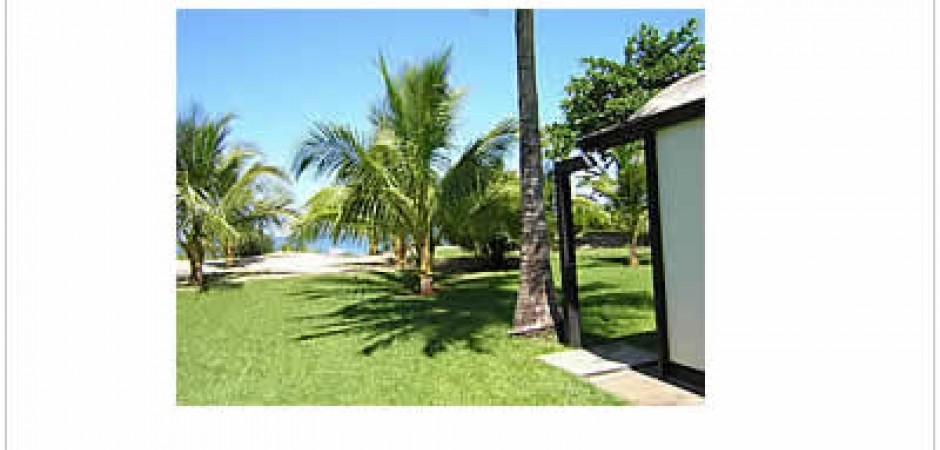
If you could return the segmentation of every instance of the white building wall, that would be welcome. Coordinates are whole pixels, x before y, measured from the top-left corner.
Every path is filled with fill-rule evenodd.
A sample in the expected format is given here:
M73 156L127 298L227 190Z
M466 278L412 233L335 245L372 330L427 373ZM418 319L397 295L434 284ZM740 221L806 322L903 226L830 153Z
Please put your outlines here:
M704 192L704 118L685 122L658 130L656 138L660 199L660 208L666 288L666 312L670 359L675 362L704 371Z

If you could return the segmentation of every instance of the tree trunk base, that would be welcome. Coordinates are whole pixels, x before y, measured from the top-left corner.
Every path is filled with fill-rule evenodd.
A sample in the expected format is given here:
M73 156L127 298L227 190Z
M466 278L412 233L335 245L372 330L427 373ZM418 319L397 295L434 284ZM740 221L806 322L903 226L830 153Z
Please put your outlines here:
M433 278L431 275L423 274L420 277L420 288L419 293L422 295L432 295L435 293L433 287Z
M198 287L202 287L205 283L204 273L202 272L201 267L195 271L191 277L191 283Z
M226 248L225 267L233 267L235 264L235 255L234 246L228 245Z
M553 323L533 325L519 327L514 327L508 331L508 335L516 337L555 337L556 330Z
M639 268L640 264L637 245L632 243L630 246L630 258L629 263L631 268Z
M203 270L201 264L190 261L190 267L189 282L196 286L202 286L204 281L204 275Z

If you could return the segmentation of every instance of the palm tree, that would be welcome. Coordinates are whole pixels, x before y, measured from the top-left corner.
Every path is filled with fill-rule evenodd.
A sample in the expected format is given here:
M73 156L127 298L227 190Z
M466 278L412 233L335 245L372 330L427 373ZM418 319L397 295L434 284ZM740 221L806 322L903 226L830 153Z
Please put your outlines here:
M549 261L550 253L543 196L543 179L539 132L534 47L533 10L519 9L516 14L517 71L520 119L520 178L523 220L520 271L520 286L511 334L527 334L544 331L551 331L554 324L552 309L554 302L554 292Z
M348 196L348 188L344 186L328 186L319 190L306 201L304 207L305 212L291 227L292 235L294 239L306 240L315 239L323 235L330 235L337 239L341 236L352 237L359 237L359 227L348 227L339 222L342 206Z
M387 240L387 232L383 232L383 227L371 217L361 222L344 222L343 208L353 192L349 186L343 185L325 187L319 190L307 200L304 206L305 212L292 226L292 238L301 241L316 239L322 236L330 236L334 242L343 239L368 240L369 248L369 254L378 254L378 243Z
M204 285L203 265L208 250L216 243L221 244L228 257L233 256L234 245L249 234L259 232L266 224L279 222L283 216L290 214L290 196L276 183L287 178L278 168L251 161L259 154L245 146L229 145L230 124L235 116L227 114L215 119L203 116L199 108L194 106L187 115L180 116L177 121L176 180L177 240L190 262L190 282L199 285Z
M251 160L258 156L257 152L242 147L228 153L218 171L217 178L220 193L219 204L225 219L238 233L219 237L226 256L226 264L230 265L234 262L236 245L248 239L253 235L261 234L268 225L281 225L284 218L294 216L295 212L290 208L291 196L279 183L288 181L288 177L281 169Z
M387 180L393 173L395 154L390 151L393 143L388 131L377 128L370 136L359 133L344 125L324 123L314 123L295 156L293 171L296 178L309 171L319 177L333 176L335 185L320 190L307 200L303 217L293 225L293 236L298 239L314 239L328 234L334 241L343 238L368 239L370 247L394 234L395 254L401 268L404 263L404 245L400 243L407 240L407 228L404 223L405 217L391 202L396 194L394 190L384 189Z
M396 252L403 256L408 242L415 248L420 274L420 292L425 295L433 293L433 274L434 242L439 236L440 221L459 201L484 189L488 181L502 171L502 159L516 139L517 127L514 120L504 120L462 149L458 149L453 140L456 113L462 93L449 85L450 53L448 49L416 65L408 65L396 76L391 76L384 58L379 57L379 67L386 97L370 111L374 131L368 135L361 134L344 125L315 123L295 158L295 175L311 170L319 177L335 175L335 183L349 188L337 222L346 227L367 223L394 239ZM450 154L457 149L456 161L452 163Z
M519 180L516 171L505 171L492 178L485 188L476 194L461 199L439 222L441 234L447 237L449 242L474 251L476 257L481 259L489 268L498 269L506 268L505 254L511 249L512 243L517 242L521 232L519 188Z
M592 179L583 179L579 186L590 188L590 197L598 202L606 204L611 214L612 224L614 228L625 233L629 242L630 266L636 268L640 266L638 250L639 239L642 234L647 232L648 226L646 199L646 176L642 145L629 144L615 147L611 150L612 160L617 165L616 178L611 177L608 173L603 173Z
M638 145L627 145L615 148L613 153L618 166L616 189L610 203L614 211L614 216L619 225L628 235L630 251L630 267L638 268L640 264L638 252L639 236L648 231L646 176L643 148Z

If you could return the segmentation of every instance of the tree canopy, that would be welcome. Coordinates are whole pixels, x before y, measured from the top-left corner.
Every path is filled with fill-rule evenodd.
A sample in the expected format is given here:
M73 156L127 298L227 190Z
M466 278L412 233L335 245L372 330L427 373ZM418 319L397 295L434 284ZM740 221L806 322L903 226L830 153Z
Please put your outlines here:
M613 124L622 122L661 90L684 76L704 69L705 46L698 33L698 22L692 17L679 29L662 32L652 25L642 24L636 34L628 37L624 45L624 58L622 62L600 57L587 57L580 60L585 67L583 74L573 76L565 88L566 96L560 104L565 117L564 126L576 135L581 136ZM557 130L563 136L565 130Z
M565 87L566 97L560 102L565 120L545 126L546 155L550 158L561 159L568 156L573 149L577 138L617 123L622 123L660 91L682 77L704 69L705 46L698 33L698 22L693 17L678 29L662 32L654 26L643 23L637 33L626 38L622 62L600 57L583 57L584 72L571 78ZM631 265L639 265L636 247L640 234L647 230L645 165L641 148L636 142L610 149L605 156L609 162L615 164L616 172L612 174L603 174L582 180L580 185L591 190L590 197L606 206L611 212L610 226L627 233L631 243Z

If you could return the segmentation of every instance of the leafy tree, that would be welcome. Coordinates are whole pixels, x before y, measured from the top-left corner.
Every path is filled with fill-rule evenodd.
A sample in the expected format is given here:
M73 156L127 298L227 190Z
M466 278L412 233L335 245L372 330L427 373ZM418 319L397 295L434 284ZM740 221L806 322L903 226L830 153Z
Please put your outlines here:
M516 140L517 126L514 120L503 120L461 150L453 142L456 113L463 93L449 85L450 53L449 49L416 65L406 65L398 75L391 76L384 58L379 57L379 67L384 89L384 99L372 109L370 116L374 129L370 135L361 135L345 125L314 123L308 138L296 153L294 171L297 176L309 171L320 177L335 176L335 184L348 188L332 229L352 232L363 227L394 237L394 247L402 262L408 245L415 247L420 273L420 293L433 294L433 267L434 243L439 237L441 221L464 199L482 191L492 178L501 172L503 157ZM457 149L456 161L451 162L450 153Z
M545 126L542 132L542 147L545 157L550 160L560 160L568 157L570 152L575 149L576 134L565 122L559 123L552 123Z
M581 60L585 67L584 73L573 77L565 87L566 97L560 104L565 117L564 126L580 137L610 125L622 122L661 90L684 76L703 70L705 48L698 33L697 19L691 18L677 30L670 30L664 34L651 25L642 24L637 33L627 38L624 48L624 61L620 62L600 57L588 57Z
M585 69L581 75L574 76L565 87L566 97L560 104L566 120L562 122L548 126L554 145L551 149L553 157L560 158L567 156L572 149L575 138L624 121L661 90L681 78L704 69L704 46L698 33L698 23L693 17L678 29L662 33L652 25L642 24L637 33L627 38L624 48L624 61L620 62L598 57L582 58ZM589 178L581 183L593 190L595 199L600 199L612 209L613 225L627 233L630 241L631 265L638 266L637 243L640 235L648 229L646 207L645 170L641 144L631 143L611 149L607 152L608 163L616 166L615 178L605 175Z
M612 215L602 205L590 199L580 196L572 196L572 209L573 229L576 234L588 230L604 230L609 228L612 224Z

